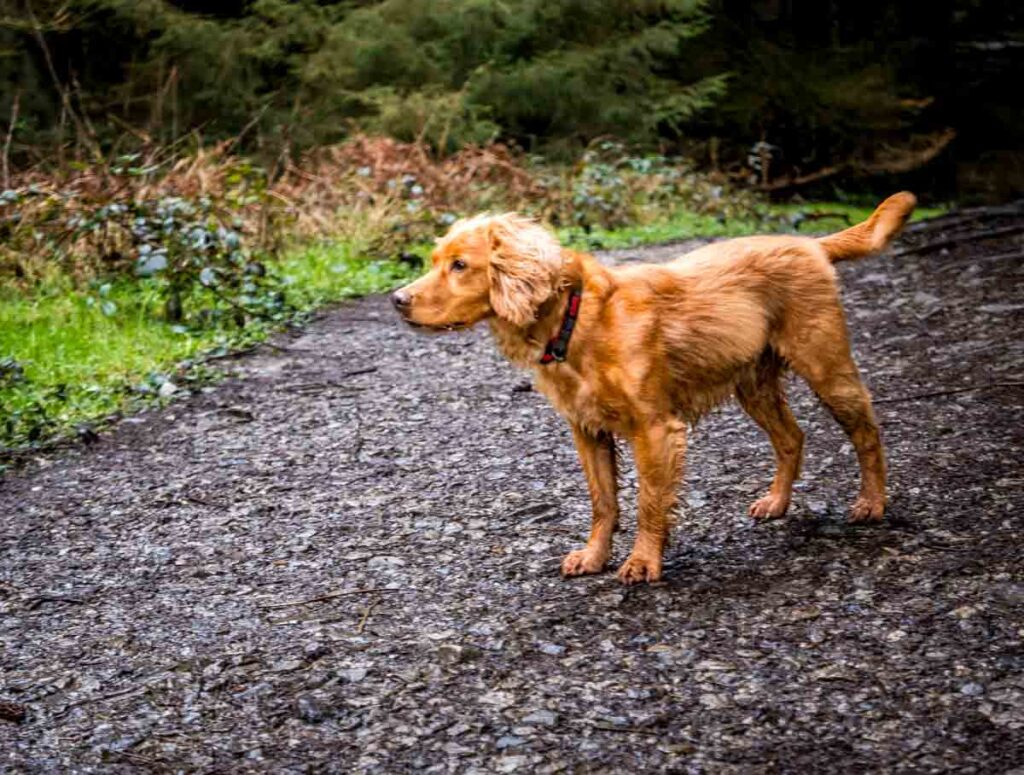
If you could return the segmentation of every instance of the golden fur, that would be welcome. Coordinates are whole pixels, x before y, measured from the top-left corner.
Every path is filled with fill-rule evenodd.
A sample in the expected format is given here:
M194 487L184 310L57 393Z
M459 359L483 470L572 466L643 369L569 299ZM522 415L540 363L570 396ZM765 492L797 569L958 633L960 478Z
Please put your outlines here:
M410 324L439 330L463 328L487 319L500 350L516 364L534 369L537 387L570 423L593 503L592 531L587 546L566 556L561 568L566 576L599 572L607 562L618 517L615 437L633 445L639 477L638 535L632 552L618 572L623 583L658 580L682 469L687 425L732 395L771 438L778 466L768 493L749 507L753 518L780 517L786 512L802 458L803 436L788 407L781 377L788 367L804 378L846 431L856 449L861 471L861 490L851 512L851 521L881 520L886 503L884 455L870 401L852 358L832 262L860 257L883 248L904 223L916 202L906 191L884 201L868 221L829 237L757 236L706 245L669 264L607 268L589 256L562 248L548 230L516 214L481 216L459 222L436 244L429 273L394 294L395 303ZM580 311L564 362L539 363L546 344L561 326L569 292L574 287L583 289Z

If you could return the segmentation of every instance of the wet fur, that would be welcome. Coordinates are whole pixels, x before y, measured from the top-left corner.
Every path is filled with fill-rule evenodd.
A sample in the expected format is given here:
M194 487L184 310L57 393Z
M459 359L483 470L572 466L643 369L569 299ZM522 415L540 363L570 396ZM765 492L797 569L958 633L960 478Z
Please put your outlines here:
M561 248L550 232L517 215L483 216L456 224L434 251L432 272L401 291L411 300L405 315L410 322L436 328L488 321L498 347L512 362L535 371L537 387L569 422L587 479L593 506L593 531L586 547L567 556L561 569L567 576L600 571L610 555L612 531L618 520L614 438L626 439L634 448L640 483L638 540L618 575L624 583L658 580L682 471L687 426L732 396L770 436L778 468L769 492L750 507L754 518L779 517L787 510L793 481L799 474L804 438L786 403L782 377L788 367L805 379L846 431L857 450L862 476L861 491L850 517L856 521L880 520L886 504L884 455L870 400L853 362L833 262L857 258L881 249L900 228L916 204L913 195L900 193L883 202L868 221L829 237L761 236L710 244L665 265L603 266L588 255ZM570 287L582 287L582 306L564 363L539 364L546 342L559 330ZM452 263L456 257L468 266L456 273Z

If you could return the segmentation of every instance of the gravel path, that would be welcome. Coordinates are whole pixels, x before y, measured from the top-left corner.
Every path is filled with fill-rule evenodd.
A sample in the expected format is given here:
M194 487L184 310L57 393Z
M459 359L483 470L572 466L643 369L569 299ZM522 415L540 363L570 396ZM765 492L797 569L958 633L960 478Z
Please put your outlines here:
M1024 763L1024 325L1022 237L1004 234L918 255L878 257L841 269L857 357L875 396L892 469L892 516L882 527L849 528L844 515L857 486L855 456L836 425L799 384L792 385L796 415L808 434L806 467L790 519L757 526L745 515L748 503L770 480L773 456L759 430L733 407L712 415L693 433L683 514L659 585L625 589L608 574L563 582L557 572L561 555L582 543L590 520L585 488L566 425L495 351L484 330L439 338L419 335L399 325L380 296L337 307L278 350L238 360L238 377L168 408L129 419L92 446L63 452L0 480L0 698L28 709L22 724L0 719L0 771L461 772L1008 772ZM625 533L618 538L614 561L622 561L632 540L635 475L625 475ZM657 261L677 250L634 252ZM950 232L934 229L916 236L929 242ZM915 394L976 388L917 400Z

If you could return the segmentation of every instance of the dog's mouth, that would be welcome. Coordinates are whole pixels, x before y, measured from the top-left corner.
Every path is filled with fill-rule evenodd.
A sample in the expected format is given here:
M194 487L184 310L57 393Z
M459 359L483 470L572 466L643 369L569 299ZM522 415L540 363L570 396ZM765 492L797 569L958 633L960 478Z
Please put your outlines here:
M410 327L426 331L436 332L457 331L466 329L468 327L466 323L461 321L445 324L437 324L433 325L429 324L419 323L407 318L402 318Z

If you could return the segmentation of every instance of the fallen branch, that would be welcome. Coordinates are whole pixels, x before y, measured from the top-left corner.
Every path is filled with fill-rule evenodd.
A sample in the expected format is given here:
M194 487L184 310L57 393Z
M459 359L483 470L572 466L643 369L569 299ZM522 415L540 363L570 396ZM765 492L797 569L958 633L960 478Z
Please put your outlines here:
M349 392L337 393L331 395L335 398L356 397L364 388L349 386L334 382L312 382L310 383L300 383L281 386L279 389L283 391L299 393L305 395L321 392L334 389L346 390Z
M914 247L908 247L891 253L895 257L899 257L904 255L929 253L966 242L994 239L1024 232L1024 223L1011 226L980 232L973 231L960 235L938 240Z
M0 463L16 465L45 453L49 453L59 449L71 446L76 441L75 437L64 435L45 442L35 442L32 446L21 448L0 447Z
M844 164L840 165L827 167L801 176L797 176L762 184L758 187L764 191L776 191L795 187L799 187L838 174L847 170L849 165Z
M1024 215L1024 199L1004 206L979 207L951 211L947 213L910 224L905 228L904 233L914 233L941 228L946 229L956 228L963 225L970 225L979 221L997 218Z
M291 354L315 357L325 359L347 360L347 356L300 348L294 348L266 343L266 346L276 351ZM376 367L365 367L348 372L344 372L338 376L344 377L357 375L377 371Z
M923 147L898 149L883 149L882 160L856 165L856 171L861 175L884 175L902 174L921 168L938 156L957 136L956 130L949 128L931 135L912 138L912 144L923 141Z
M1024 259L1024 251L1019 251L1015 252L1011 252L982 257L976 260L983 263L993 263L999 261L1013 259Z
M617 726L610 724L595 722L589 723L585 722L580 726L597 731L639 735L650 737L661 737L662 734L654 730L647 730L631 726Z
M240 349L205 356L196 362L203 363L238 358L251 354L262 348L266 348L278 353L283 353L329 359L348 360L346 356L299 348L293 348L268 342L261 342L254 345ZM365 367L337 374L341 378L359 375L376 371L377 367Z
M65 714L70 710L84 705L115 700L129 699L139 695L147 691L149 687L148 683L134 686L107 694L93 697L86 697L71 703L65 706L56 713L57 717Z
M875 404L904 402L945 396L959 394L981 390L995 389L1000 388L1020 388L1024 387L1024 381L1014 381L1012 382L1000 382L983 385L960 388L955 388L905 396L899 396L886 398L872 399Z
M344 590L319 596L313 598L290 601L281 603L265 604L260 604L260 608L267 610L274 609L279 609L323 602L342 597L355 595L385 592L395 592L400 590L388 588L367 588L365 589Z
M331 624L335 624L347 620L348 616L333 616L325 618L321 617L310 616L304 618L292 619L272 620L268 622L271 626L290 626L302 624L316 624L320 625Z
M341 374L331 375L340 378L345 378L365 374L372 373L377 371L377 367L365 367L340 373Z
M379 600L374 602L366 608L356 628L356 634L362 634L369 618L372 612L379 604Z
M902 174L922 167L938 156L956 138L956 130L947 129L936 134L914 139L923 141L923 147L913 148L889 149L882 160L869 162L852 159L805 174L763 183L758 187L762 190L771 192L804 186L840 174L850 174L854 177L866 177L880 175Z
M148 757L129 751L125 750L103 749L102 754L104 761L120 759L124 761L155 772L167 772L177 770L155 758Z
M1012 252L969 258L970 263L978 263L987 264L1007 260L1024 260L1024 251L1016 251ZM959 260L955 262L950 262L947 266L962 269L962 265L965 261Z
M203 363L211 362L221 360L232 359L245 356L254 352L264 344L260 343L246 348L208 355L201 358L198 362Z

